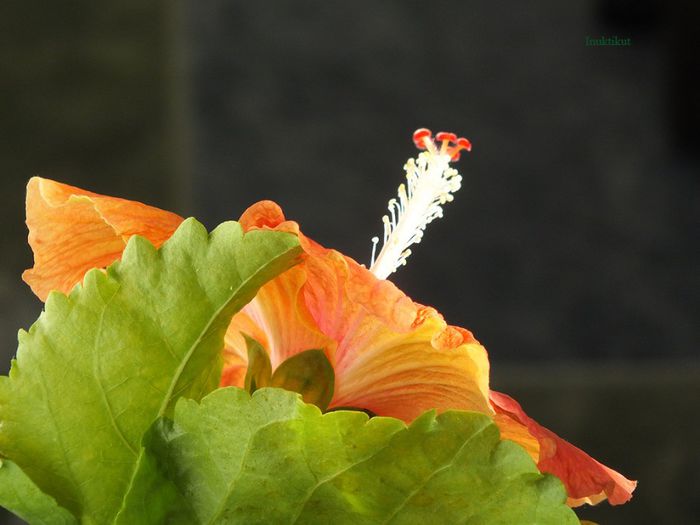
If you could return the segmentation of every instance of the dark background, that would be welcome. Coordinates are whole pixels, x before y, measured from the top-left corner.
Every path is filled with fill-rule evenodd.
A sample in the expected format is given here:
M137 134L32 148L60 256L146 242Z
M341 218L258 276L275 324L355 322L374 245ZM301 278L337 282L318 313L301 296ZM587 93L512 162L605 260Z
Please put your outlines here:
M23 221L24 184L36 173L102 193L139 200L202 220L209 226L236 217L258 198L274 198L310 237L368 264L372 236L381 234L381 215L403 178L402 165L415 151L409 138L416 127L454 131L471 139L475 148L458 163L465 182L442 220L431 225L406 266L391 278L416 301L437 307L451 323L470 328L491 352L493 388L514 394L532 415L603 462L641 482L634 498L626 506L583 508L579 516L603 523L694 523L700 514L696 488L700 469L698 409L700 404L698 229L700 166L700 63L697 52L700 17L698 2L542 1L515 3L440 1L329 2L139 1L31 1L0 4L0 250L0 370L5 373L16 347L16 330L30 325L42 308L19 277L32 264ZM585 37L631 37L630 47L585 47Z

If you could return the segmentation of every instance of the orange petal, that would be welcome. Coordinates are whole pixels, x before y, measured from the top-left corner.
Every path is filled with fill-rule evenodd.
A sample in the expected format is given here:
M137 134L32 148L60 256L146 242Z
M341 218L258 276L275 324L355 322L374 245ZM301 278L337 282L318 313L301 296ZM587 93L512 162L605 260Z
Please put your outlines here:
M276 228L283 223L287 222L281 208L275 202L268 200L262 200L247 208L238 220L245 232L254 228Z
M302 234L296 222L286 220L281 209L272 201L262 201L251 206L239 219L244 229L269 228L296 233L306 254L304 262L266 285L245 311L265 332L270 342L269 348L274 368L282 359L322 343L336 373L335 394L331 406L351 406L368 409L380 415L394 416L409 421L428 409L460 408L492 413L488 400L488 361L485 351L468 331L448 326L435 310L416 304L388 281L380 280L356 262L334 250L324 248Z
M247 349L240 333L247 333L257 340L268 352L273 370L291 356L309 349L324 349L332 363L335 343L318 330L303 301L302 289L307 278L303 263L267 283L261 288L255 298L238 314L233 319L227 334L227 340L239 355L247 356Z
M518 403L507 395L491 391L490 398L493 407L501 417L501 423L497 422L503 430L503 416L526 427L530 434L539 441L540 449L540 458L538 464L539 471L551 473L563 481L569 496L569 505L578 506L584 503L595 504L607 498L611 505L623 504L631 498L637 482L629 480L617 472L603 465L589 456L584 452L537 423L526 414ZM520 442L516 435L508 438Z
M494 421L499 428L502 440L510 440L515 442L522 446L531 457L535 463L538 463L540 458L540 448L539 441L531 434L526 426L518 422L505 414L498 413L494 415Z
M252 229L272 229L292 233L298 236L302 248L307 254L318 255L322 255L330 251L302 234L297 223L286 219L280 206L274 202L269 200L264 200L251 205L241 216L238 221L246 232Z
M81 282L86 272L93 268L104 268L119 258L129 238L136 234L144 236L158 247L170 237L183 219L177 215L133 201L103 196L43 178L33 177L27 185L26 212L29 231L29 243L34 253L34 267L23 272L23 279L40 299L45 300L52 289L68 293L76 283Z
M306 303L320 330L338 343L335 356L336 390L331 406L350 406L367 409L379 415L391 416L410 421L425 411L431 409L443 410L454 408L492 413L488 401L488 381L489 365L485 349L467 331L448 326L436 311L414 303L390 282L378 279L366 269L338 252L329 249L324 256L309 256L305 264L309 277L304 287Z
M268 351L273 369L293 355L309 349L323 349L332 362L336 343L319 331L305 305L302 290L307 278L307 273L302 263L267 283L261 288L255 298L234 317L226 335L226 345L224 353L224 370L221 386L235 385L241 387L247 364L247 350L245 342L241 334L245 333L253 337ZM297 223L286 220L280 207L272 201L261 201L251 206L244 212L239 221L245 232L254 229L271 229L294 233L301 237ZM306 246L313 250L312 241L306 240L301 246Z
M264 348L268 348L269 344L265 332L243 311L239 311L233 318L229 326L225 335L223 355L224 362L222 375L220 383L221 386L231 386L244 387L244 381L248 363L247 346L243 334L250 336L261 344Z

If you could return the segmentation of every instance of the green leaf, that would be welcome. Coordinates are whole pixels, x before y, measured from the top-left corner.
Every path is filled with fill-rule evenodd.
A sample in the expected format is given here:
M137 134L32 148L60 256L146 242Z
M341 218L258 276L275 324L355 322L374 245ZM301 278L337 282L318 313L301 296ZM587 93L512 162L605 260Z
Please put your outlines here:
M267 351L253 338L243 333L247 345L248 363L244 385L246 390L251 393L258 389L269 385L271 377L271 363Z
M578 524L575 514L565 505L566 495L560 480L540 473L526 452L512 441L500 441L498 430L490 418L482 414L466 412L425 413L408 427L399 420L382 417L369 418L360 412L332 412L324 415L313 405L304 404L295 394L276 388L260 389L251 397L242 389L228 388L213 391L199 403L184 399L178 401L173 420L162 419L153 426L145 443L149 464L138 471L120 523L168 523L168 516L184 516L178 523L207 524L415 524L438 523L529 524L555 525ZM164 511L145 520L140 510L144 501Z
M277 387L301 394L304 402L314 404L322 410L326 410L333 396L335 376L333 367L323 351L315 349L305 351L290 357L279 365L272 376L270 386Z
M59 506L52 497L42 492L26 474L15 464L8 460L0 460L0 506L4 507L32 525L66 525L78 523L75 517L65 509Z
M230 222L220 226L210 234L195 219L188 219L159 251L143 238L131 238L121 260L104 271L91 270L69 296L52 292L40 317L28 332L20 332L18 353L8 377L0 377L0 454L12 459L45 492L85 523L109 523L117 514L137 466L142 436L156 418L171 413L176 400L181 396L198 399L219 385L223 336L233 314L253 298L260 286L295 263L300 252L296 236L280 232L252 231L244 235L239 224Z
M191 508L182 499L176 486L168 479L166 474L163 470L164 465L159 464L155 456L146 453L141 455L134 478L122 504L120 511L114 521L114 525L130 525L149 524L190 525L197 522ZM158 419L145 434L142 443L146 449L156 449L160 443L159 436L169 434L172 427L172 421L166 418Z

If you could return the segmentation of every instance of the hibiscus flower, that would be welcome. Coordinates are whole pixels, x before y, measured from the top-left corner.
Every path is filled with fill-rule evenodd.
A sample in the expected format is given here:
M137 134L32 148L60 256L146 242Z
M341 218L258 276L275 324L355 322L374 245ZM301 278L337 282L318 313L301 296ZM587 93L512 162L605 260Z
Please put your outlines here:
M258 202L245 211L239 221L244 230L271 229L297 234L305 254L301 263L265 285L249 305L233 317L225 338L222 386L243 386L248 362L247 344L243 334L251 336L268 352L273 370L288 358L310 349L322 349L335 371L335 386L330 408L353 407L410 422L424 411L456 409L476 411L492 416L503 437L523 445L542 471L554 474L565 483L571 506L607 500L612 504L628 502L637 483L608 468L529 418L515 400L489 389L489 363L486 350L467 329L448 325L436 309L414 302L385 278L407 261L410 245L420 241L425 225L442 214L442 206L460 186L461 177L450 165L470 143L447 132L432 136L428 130L418 130L413 139L424 152L406 164L407 185L399 187L399 197L389 202L389 215L384 218L384 246L369 269L337 251L322 246L302 234L297 223L286 219L280 207L272 201ZM170 237L182 220L177 215L135 202L103 196L36 176L27 186L27 222L35 263L22 277L43 301L52 289L67 293L93 267L103 268L119 258L130 236L138 233L158 246Z

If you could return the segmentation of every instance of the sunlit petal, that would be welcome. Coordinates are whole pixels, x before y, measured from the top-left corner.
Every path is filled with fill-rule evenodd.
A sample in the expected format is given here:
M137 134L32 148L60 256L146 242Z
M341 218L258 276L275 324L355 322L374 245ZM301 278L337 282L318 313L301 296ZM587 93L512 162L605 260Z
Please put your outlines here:
M378 279L365 268L336 252L330 252L324 257L309 257L305 265L310 276L305 286L306 303L320 329L339 344L335 355L336 379L336 393L331 406L351 406L368 409L379 415L391 416L410 421L426 410L435 408L440 411L452 408L491 412L487 401L489 365L485 349L467 331L449 327L435 310L414 303L390 282Z
M488 359L484 349L467 330L449 327L435 310L415 303L388 281L378 278L351 259L334 250L324 248L303 235L295 222L286 220L280 208L270 201L263 201L250 207L239 219L244 228L270 228L297 233L307 255L302 263L264 286L256 298L244 311L266 334L273 367L291 355L310 348L323 348L335 368L336 384L332 406L351 406L370 410L380 415L393 416L409 421L428 409L460 408L492 413L488 400Z
M627 479L617 472L603 465L589 456L584 452L537 423L526 414L518 403L507 395L491 391L490 396L493 407L498 413L528 428L529 434L538 440L540 447L540 455L538 465L539 471L551 473L561 479L566 487L571 507L586 503L595 504L607 498L610 504L615 505L627 502L631 498L637 482ZM516 436L512 435L508 438L520 442ZM498 427L504 428L502 422Z
M243 334L250 336L257 341L265 348L269 347L265 331L242 310L234 316L229 326L225 335L223 357L224 364L221 382L221 386L232 386L243 387L248 362L247 347Z
M254 299L239 313L233 319L226 336L225 363L222 385L240 385L245 374L238 369L247 365L247 350L241 333L245 333L253 337L268 351L273 369L291 356L310 349L323 349L332 362L335 346L335 342L320 331L314 322L305 304L302 289L308 277L303 263L279 276L262 287ZM261 201L246 210L239 220L245 231L258 228L264 228L291 232L299 235L297 223L290 221L286 221L280 207L270 201ZM305 240L306 248L311 247L311 241Z
M68 293L76 283L80 282L87 271L92 268L104 268L119 258L129 238L136 234L144 236L158 247L169 238L182 221L181 216L133 201L103 196L50 180L34 177L29 182L27 187L26 210L30 245L34 253L34 267L24 272L23 278L41 300L45 300L52 289Z
M500 431L501 439L514 441L524 448L535 462L538 463L540 458L540 448L539 441L529 431L527 427L504 413L495 413L494 420Z

